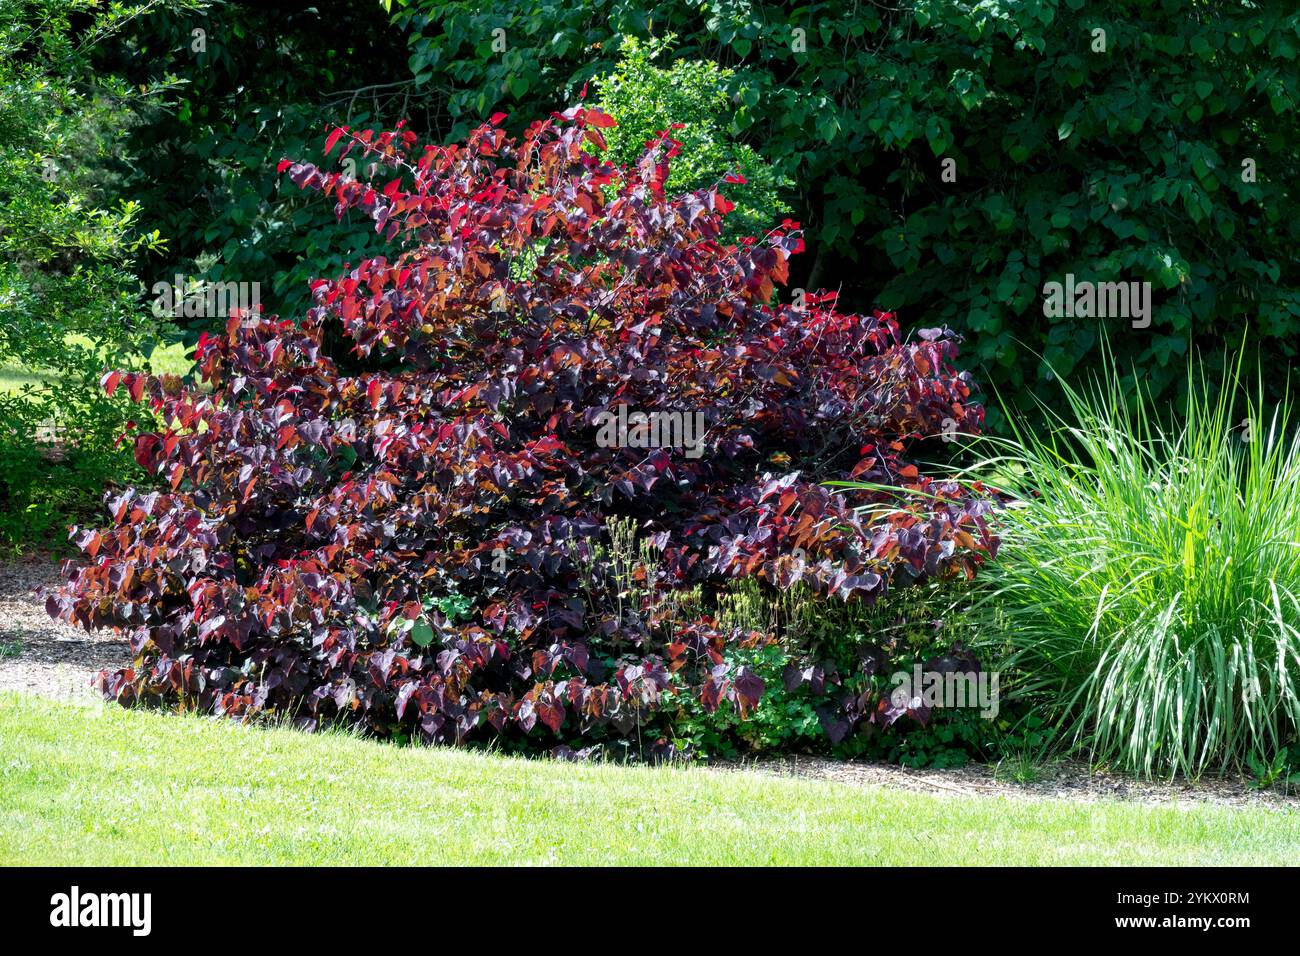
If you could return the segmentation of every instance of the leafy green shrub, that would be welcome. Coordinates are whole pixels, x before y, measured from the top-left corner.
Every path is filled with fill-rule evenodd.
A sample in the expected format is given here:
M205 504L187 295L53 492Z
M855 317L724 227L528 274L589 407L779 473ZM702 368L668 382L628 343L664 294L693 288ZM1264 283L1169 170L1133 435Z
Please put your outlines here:
M1174 427L1158 422L1159 404L1145 388L1130 405L1113 375L1083 390L1061 385L1067 408L1045 433L1018 430L1014 441L997 443L985 467L995 467L1014 503L1002 512L1003 548L983 574L986 647L1005 643L1024 678L1023 693L1063 732L1062 741L1093 757L1142 774L1198 774L1207 769L1268 762L1296 740L1300 706L1300 448L1286 404L1266 415L1259 400L1237 405L1235 375L1216 383L1199 373L1190 375L1186 423Z
M93 3L41 0L0 7L0 365L7 373L0 380L0 546L47 538L98 505L109 478L138 475L127 451L118 452L115 441L127 424L127 409L103 396L98 380L106 363L125 364L157 343L158 328L139 302L139 284L129 267L138 250L158 247L158 234L136 235L139 205L127 201L112 209L99 179L144 93L92 68L85 45L118 31L143 9L116 6L100 12Z
M1023 745L1023 738L1011 735L1014 715L999 705L997 714L983 715L974 707L891 706L898 675L944 668L979 671L981 663L965 650L977 637L968 614L969 589L949 582L932 582L891 591L872 604L828 601L801 587L781 592L749 579L732 585L718 600L722 625L779 634L774 642L755 648L730 648L724 653L729 663L749 669L763 681L766 691L752 712L742 715L737 707L725 702L710 712L685 695L674 695L665 733L670 735L675 749L701 755L731 757L779 752L807 752L876 759L912 766L954 766L999 755L1004 748Z
M780 175L752 148L730 136L730 117L734 108L733 97L742 97L745 91L734 84L734 72L707 60L677 60L668 68L657 67L653 61L671 46L674 36L642 42L633 37L625 40L616 70L598 80L598 105L620 121L606 135L610 160L625 165L636 160L647 142L672 125L674 138L681 142L681 149L672 166L666 189L673 194L689 193L722 181L729 173L738 173L745 182L743 189L727 190L735 208L727 218L723 238L733 242L746 235L760 238L791 210L780 195L791 188L789 180Z

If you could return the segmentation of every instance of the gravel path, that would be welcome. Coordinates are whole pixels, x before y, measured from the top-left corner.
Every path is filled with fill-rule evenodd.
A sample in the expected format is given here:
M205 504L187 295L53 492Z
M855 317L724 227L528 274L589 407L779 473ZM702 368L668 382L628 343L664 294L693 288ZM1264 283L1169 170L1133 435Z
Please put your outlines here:
M0 563L0 690L18 690L75 702L98 702L98 697L89 685L94 675L101 669L118 667L130 662L130 654L127 643L106 632L91 634L51 619L44 610L44 602L33 593L38 586L55 586L60 583L59 562L43 557L32 557Z
M1038 768L1035 781L1017 784L993 766L977 764L958 769L919 770L883 764L847 762L815 757L794 756L715 764L712 769L722 773L742 770L936 794L978 794L1033 798L1059 798L1082 802L1113 800L1176 805L1206 803L1233 806L1259 806L1300 812L1300 793L1251 790L1244 779L1205 778L1195 783L1141 781L1125 776L1094 772L1079 763L1060 763ZM41 556L0 563L0 690L18 690L80 703L100 702L89 683L97 671L130 663L128 644L105 633L89 634L49 618L35 588L60 584L59 563Z

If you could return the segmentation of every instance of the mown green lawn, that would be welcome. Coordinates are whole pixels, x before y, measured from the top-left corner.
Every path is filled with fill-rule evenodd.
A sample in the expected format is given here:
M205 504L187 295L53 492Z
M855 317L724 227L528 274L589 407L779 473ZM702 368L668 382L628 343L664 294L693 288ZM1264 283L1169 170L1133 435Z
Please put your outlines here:
M28 368L10 357L0 356L0 394L18 394L26 385L37 386L52 384L54 376L44 371ZM183 375L189 372L193 364L186 356L186 345L178 342L167 345L160 345L153 349L149 359L154 372L160 374L169 373ZM68 340L81 345L90 345L89 340L81 336L70 336Z
M257 728L209 719L76 706L0 693L0 864L1103 864L1291 864L1300 845L1300 812L1278 810L1090 804L1009 798L916 795L899 791L696 769L572 765L445 750L391 746L338 734L308 735L285 728Z
M0 394L17 394L27 385L38 386L43 384L47 381L47 377L26 368L15 361L0 359Z

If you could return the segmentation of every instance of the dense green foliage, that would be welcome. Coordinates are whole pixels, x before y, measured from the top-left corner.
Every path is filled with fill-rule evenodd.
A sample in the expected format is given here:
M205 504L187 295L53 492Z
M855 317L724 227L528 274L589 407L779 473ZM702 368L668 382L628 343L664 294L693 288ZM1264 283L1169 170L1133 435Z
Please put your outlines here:
M681 155L674 161L666 188L671 195L689 192L721 182L729 173L739 174L746 182L727 192L736 207L725 222L724 240L735 242L748 235L760 239L791 210L781 197L793 186L749 145L734 141L730 134L730 113L734 107L733 98L742 98L743 90L733 88L734 73L708 60L677 60L665 68L653 62L663 56L669 44L662 41L640 42L633 36L626 41L619 64L609 76L599 78L597 104L619 122L605 134L610 160L625 165L636 161L648 141L672 125L674 138L681 142Z
M1010 644L1013 665L1026 674L1025 699L1066 732L1061 738L1093 757L1139 773L1196 774L1208 768L1297 767L1300 713L1300 444L1285 406L1268 414L1258 405L1233 408L1234 381L1191 376L1186 423L1172 429L1160 425L1157 405L1144 390L1135 409L1126 407L1113 376L1088 390L1063 387L1067 408L1050 431L1019 433L1015 442L994 442L1003 485L1021 504L1003 513L1004 549L985 572L990 616L980 628L988 645Z
M1194 343L1213 355L1247 329L1249 348L1292 358L1300 325L1300 279L1292 252L1300 239L1294 114L1300 94L1300 12L1280 0L1251 4L1202 0L1030 0L1014 4L911 0L890 6L838 1L791 6L761 2L578 3L531 0L502 8L455 0L396 0L394 21L410 31L412 70L430 87L450 85L449 112L463 124L496 109L545 108L611 68L622 36L677 34L680 57L710 59L736 72L731 126L798 186L797 217L810 227L811 274L796 273L793 285L844 287L854 307L896 308L970 333L979 376L1022 405L1029 391L1044 392L1049 364L1062 374L1097 361L1097 319L1043 316L1042 286L1070 274L1092 281L1149 281L1155 298L1150 328L1133 330L1124 318L1108 318L1120 356L1133 360L1158 396L1180 391L1182 360ZM946 159L954 160L955 183L942 178Z
M780 637L763 647L729 651L729 659L752 670L764 683L766 691L750 714L725 701L711 713L681 694L673 700L677 708L663 729L677 749L705 756L733 757L761 753L807 752L879 760L917 767L961 766L972 759L989 760L1047 743L1029 714L1000 703L997 713L982 715L976 707L922 708L884 715L870 712L891 696L899 674L911 674L918 665L923 671L979 669L981 662L967 651L979 638L970 609L971 592L950 582L916 585L888 593L872 605L821 600L802 587L773 596L747 580L719 598L724 625L774 631ZM1000 647L984 656L984 665L999 662Z
M128 478L133 467L129 455L116 453L114 444L126 421L123 411L105 399L97 384L105 362L124 363L156 342L156 325L139 301L139 285L129 266L137 250L158 246L158 234L138 234L139 205L133 201L113 202L104 186L107 168L121 144L120 130L143 99L158 92L157 88L131 89L118 77L96 74L88 61L92 47L160 4L156 2L96 12L96 3L32 0L0 8L0 365L19 376L0 389L0 546L35 538L59 537L68 520L98 503L108 477Z
M150 82L161 72L174 73L182 85L142 113L127 142L132 162L121 169L123 194L132 197L168 242L166 255L150 256L138 265L147 287L180 273L212 282L259 282L261 301L268 311L299 315L310 302L308 280L324 271L336 271L381 248L372 224L359 217L337 223L329 206L311 202L275 175L275 165L284 155L321 159L319 148L326 122L391 124L408 115L420 129L439 129L438 96L413 96L404 70L401 37L376 7L343 0L283 6L215 0L200 9L163 10L138 21L115 42L102 45L96 62L136 83ZM185 321L191 344L200 331L222 324L209 317Z

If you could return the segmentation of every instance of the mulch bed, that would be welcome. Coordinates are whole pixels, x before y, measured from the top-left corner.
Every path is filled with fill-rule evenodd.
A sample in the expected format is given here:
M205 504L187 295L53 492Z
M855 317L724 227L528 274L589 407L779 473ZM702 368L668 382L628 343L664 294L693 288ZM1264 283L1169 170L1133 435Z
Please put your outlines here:
M100 669L121 667L131 661L127 643L106 632L90 634L50 618L45 611L43 601L34 592L38 586L54 586L60 583L59 562L42 555L0 562L0 689L23 691L70 701L93 701L99 699L89 684Z
M1035 799L1062 799L1080 802L1115 801L1170 805L1214 804L1226 806L1269 808L1300 812L1300 794L1293 788L1287 793L1280 788L1264 791L1251 789L1246 779L1238 777L1204 777L1197 781L1149 781L1093 770L1083 763L1063 761L1038 767L1038 779L1022 784L1009 779L992 764L972 764L962 768L936 769L915 769L887 764L852 762L804 755L731 762L714 766L725 771L744 770L863 786L880 786L920 793L980 795Z

